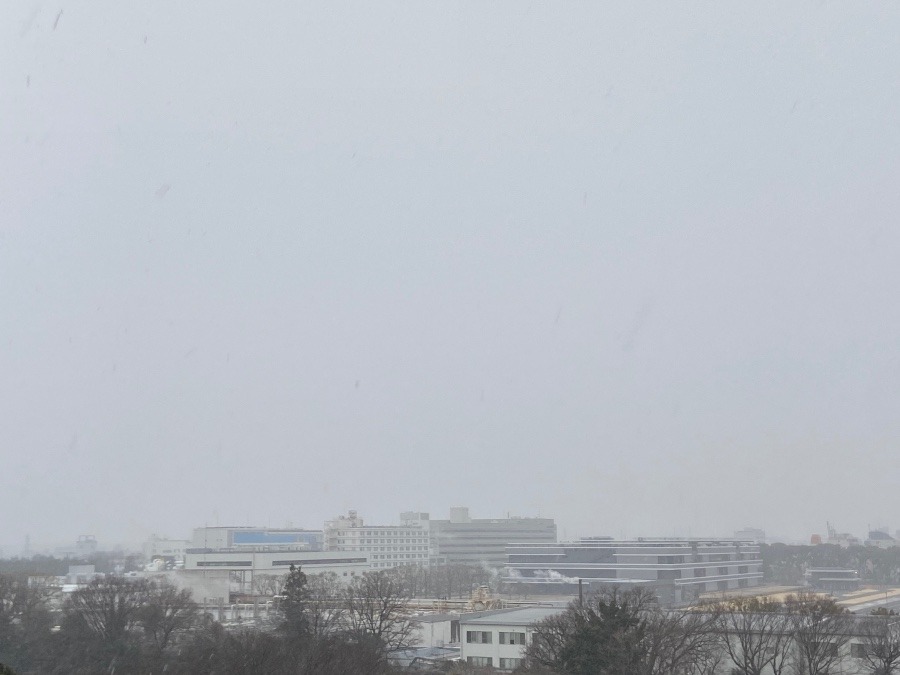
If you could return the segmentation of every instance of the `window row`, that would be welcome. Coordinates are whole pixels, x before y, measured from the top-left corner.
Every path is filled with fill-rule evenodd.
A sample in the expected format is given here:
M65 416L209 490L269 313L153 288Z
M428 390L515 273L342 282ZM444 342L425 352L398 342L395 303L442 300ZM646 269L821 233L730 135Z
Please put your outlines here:
M523 632L509 632L499 631L499 643L503 645L526 645L526 634Z
M489 631L466 631L466 642L470 644L492 644L492 633Z
M474 656L470 656L466 658L467 665L478 667L493 667L493 657ZM513 670L521 666L522 662L521 658L501 658L499 660L499 668L505 670Z
M428 546L367 546L361 545L358 547L350 550L373 551L424 551L428 550ZM349 546L354 545L341 540L337 542L337 546Z
M382 532L358 531L346 531L342 530L335 533L336 536L341 537L353 536L358 537L362 536L365 537L417 537L428 536L421 532L404 531L400 532L394 532L386 531Z

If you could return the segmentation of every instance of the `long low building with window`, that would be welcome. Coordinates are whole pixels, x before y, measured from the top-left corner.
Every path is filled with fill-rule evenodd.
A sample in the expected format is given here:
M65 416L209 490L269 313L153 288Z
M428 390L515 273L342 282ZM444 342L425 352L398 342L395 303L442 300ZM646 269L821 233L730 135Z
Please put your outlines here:
M251 592L254 578L263 575L285 575L289 570L291 565L301 568L305 574L334 573L341 580L346 582L370 569L367 555L353 552L294 550L254 551L235 548L229 549L194 549L186 549L183 573L187 576L208 574L214 577L224 572L233 572L238 579L237 590L244 593Z
M575 592L580 582L586 592L613 585L625 588L640 586L652 588L662 604L676 604L693 601L702 593L712 591L725 591L756 586L763 580L759 544L751 541L708 539L663 539L649 538L621 541L604 538L588 538L576 542L549 544L512 544L507 547L507 563L504 580L511 585L527 585L530 591Z

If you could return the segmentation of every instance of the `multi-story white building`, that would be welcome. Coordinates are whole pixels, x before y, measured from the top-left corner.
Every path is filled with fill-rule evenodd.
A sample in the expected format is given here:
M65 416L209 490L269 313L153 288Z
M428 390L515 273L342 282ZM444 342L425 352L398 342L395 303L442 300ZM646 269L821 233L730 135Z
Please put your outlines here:
M350 510L348 516L340 516L325 523L325 548L329 551L354 552L366 555L372 568L377 569L389 568L405 565L428 565L431 558L430 534L427 513L407 513L401 514L402 525L375 526L367 525L355 510Z
M367 554L374 569L414 564L461 564L501 566L506 562L506 547L515 542L556 543L556 525L552 519L530 518L472 519L466 506L451 508L449 520L432 520L426 512L405 512L400 515L401 525L376 526L366 525L356 511L351 510L347 516L340 516L325 523L325 548L329 550L352 551Z
M471 666L484 667L491 667L504 671L512 671L520 666L524 657L526 645L533 640L532 626L546 618L564 611L562 607L527 607L461 615L459 622L459 628L461 640L461 659Z

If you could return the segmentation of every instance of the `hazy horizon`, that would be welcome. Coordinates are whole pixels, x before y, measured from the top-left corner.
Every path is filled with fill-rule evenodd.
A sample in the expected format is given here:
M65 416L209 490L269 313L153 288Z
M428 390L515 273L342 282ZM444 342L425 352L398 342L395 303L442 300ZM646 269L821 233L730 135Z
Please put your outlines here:
M0 6L0 390L3 467L0 477L0 543L65 542L90 532L104 542L138 542L153 533L179 537L210 521L311 527L355 507L368 523L392 523L408 508L445 518L450 506L468 505L474 517L549 515L570 535L723 535L748 525L801 541L833 524L862 537L868 525L900 528L894 477L900 445L900 306L897 302L900 198L900 5L808 2L650 4L277 2L263 8L230 3L13 2Z
M93 532L81 532L67 539L35 540L28 534L29 554L53 553L55 549L73 548L76 538L83 535L96 537L99 551L110 551L122 548L139 551L142 544L154 536L166 539L191 540L194 528L211 527L256 527L261 528L322 530L325 523L307 523L288 520L263 522L231 522L217 521L214 513L212 520L197 523L186 530L172 531L163 527L153 531L142 537L111 540ZM586 537L607 536L617 539L631 539L640 537L681 538L732 538L736 532L749 526L734 527L732 531L712 532L695 531L690 528L675 528L668 532L630 532L623 530L611 532L589 530L581 532L574 531L563 523L556 521L558 541L571 541ZM497 519L509 517L534 518L554 518L553 514L533 514L525 515L513 513L481 514L469 512L472 519ZM0 542L0 557L16 557L23 554L25 539L19 542ZM805 538L786 537L776 532L766 532L766 538L771 542L781 542L791 544L809 544L809 535ZM401 521L398 514L383 521L373 521L367 518L363 512L358 512L368 526L398 525ZM431 520L447 520L449 513L430 513ZM819 531L812 533L821 535L824 541L827 535L824 525ZM859 532L860 539L865 539L866 532ZM344 514L335 513L331 518Z

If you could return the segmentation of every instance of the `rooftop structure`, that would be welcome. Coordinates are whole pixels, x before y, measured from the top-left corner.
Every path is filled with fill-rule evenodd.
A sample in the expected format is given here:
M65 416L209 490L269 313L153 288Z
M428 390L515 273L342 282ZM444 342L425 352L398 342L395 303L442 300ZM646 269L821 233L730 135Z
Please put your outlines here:
M890 536L887 531L887 527L883 529L875 529L869 531L865 544L867 546L871 546L879 548L892 548L900 544L895 538Z
M859 546L861 543L858 537L856 537L849 533L839 533L833 525L828 521L827 527L828 536L826 542L828 544L837 545L843 548L848 548L852 546Z
M86 559L98 551L98 543L94 535L79 535L73 547L59 547L54 550L54 554L60 557Z
M766 534L764 530L750 527L747 527L734 532L734 540L744 540L753 541L758 544L765 543L766 539Z
M805 578L808 584L814 588L831 592L840 592L853 591L859 588L860 582L859 571L852 569L830 568L808 568L805 573Z

